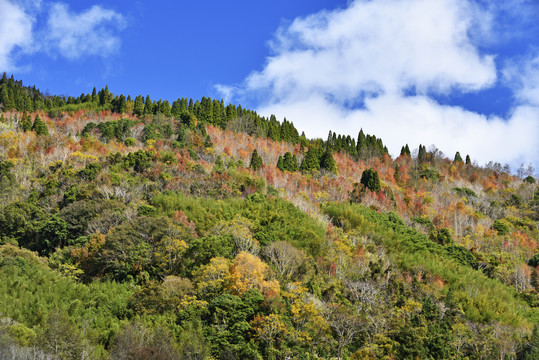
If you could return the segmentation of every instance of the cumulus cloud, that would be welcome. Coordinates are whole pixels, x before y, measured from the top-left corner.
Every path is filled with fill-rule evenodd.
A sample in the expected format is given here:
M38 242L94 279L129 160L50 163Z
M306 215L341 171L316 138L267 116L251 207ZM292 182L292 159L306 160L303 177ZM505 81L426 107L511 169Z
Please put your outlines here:
M280 29L272 46L277 55L270 57L263 71L253 73L247 80L247 86L251 90L270 88L275 98L307 95L314 91L330 93L341 99L347 99L365 91L370 92L397 93L411 87L422 93L430 91L445 93L455 88L466 90L477 90L490 85L496 80L496 71L492 56L481 56L470 42L467 31L473 22L473 11L460 1L446 0L435 1L427 0L379 0L375 1L356 1L346 9L329 12L321 12L307 17L294 20L290 26Z
M32 41L32 31L34 22L34 18L26 13L23 7L7 0L0 0L0 12L2 18L0 21L0 71L12 71L17 68L14 60L16 50L27 50L31 47Z
M281 118L285 116L312 137L325 137L330 129L340 133L356 135L360 128L381 137L393 154L397 154L404 143L409 143L411 147L434 144L451 157L456 150L468 154L482 163L491 160L515 164L525 158L538 159L539 109L528 101L514 108L508 118L488 117L457 106L443 105L434 100L434 95L450 96L456 93L479 92L497 85L499 81L495 55L481 52L477 42L488 33L498 15L493 7L487 9L470 0L356 0L343 9L324 11L302 18L297 18L290 24L278 30L271 44L272 53L262 70L253 72L239 87L220 87L242 101L257 100L259 113L267 115L273 113ZM530 99L535 95L532 90L536 88L522 80L521 96Z
M126 24L125 19L119 14L112 10L109 10L97 5L93 6L89 9L78 14L71 12L66 4L58 3L52 5L47 24L47 35L48 45L51 52L58 50L60 54L69 59L76 59L88 55L108 56L119 48L120 41L119 37L115 35L115 31L123 29Z

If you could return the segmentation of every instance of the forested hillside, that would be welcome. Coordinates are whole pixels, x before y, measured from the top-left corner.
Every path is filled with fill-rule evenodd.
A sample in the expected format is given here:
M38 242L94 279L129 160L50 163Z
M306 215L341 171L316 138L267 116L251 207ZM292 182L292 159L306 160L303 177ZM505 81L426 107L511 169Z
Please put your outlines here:
M329 133L327 139L308 139L293 123L210 98L155 101L148 96L113 95L107 87L75 98L45 94L5 75L0 81L0 358L21 359L527 359L539 359L539 187L532 168L520 168L515 177L498 162L481 167L472 162L473 153L447 157L434 146L403 144L400 155L393 159L381 139L361 131L356 135Z

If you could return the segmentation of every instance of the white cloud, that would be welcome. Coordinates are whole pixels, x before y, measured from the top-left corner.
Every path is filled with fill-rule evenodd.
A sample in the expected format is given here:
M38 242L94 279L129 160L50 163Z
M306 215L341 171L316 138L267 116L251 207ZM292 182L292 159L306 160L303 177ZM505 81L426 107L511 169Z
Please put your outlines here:
M383 139L392 153L397 156L401 146L407 143L412 147L434 144L451 158L457 150L483 163L490 160L510 163L513 167L526 159L539 162L539 109L528 102L515 109L508 118L488 117L459 107L438 104L430 95L439 94L450 96L454 92L477 92L497 85L497 71L493 56L479 52L476 42L494 26L493 21L498 15L495 8L485 9L469 0L356 0L344 9L320 12L304 18L297 18L288 26L279 29L271 45L273 51L262 70L254 72L246 79L240 89L225 88L238 98L266 99L259 102L258 113L266 115L275 114L293 121L298 129L306 131L307 136L324 138L330 129L339 133L356 135L360 128ZM539 86L522 86L528 99L539 98L535 92ZM352 108L346 104L359 102L361 107Z
M277 55L270 57L263 71L252 73L246 81L248 91L270 88L273 99L307 96L313 92L329 93L340 99L354 98L361 92L399 93L411 87L422 93L430 91L446 93L452 89L477 90L491 85L496 79L495 65L492 56L480 56L468 38L467 30L475 20L471 15L475 12L462 1L444 0L379 0L375 1L355 1L347 9L330 12L321 12L307 17L294 20L290 26L279 30L272 47Z
M535 56L536 57L522 59L519 61L514 61L507 66L503 71L505 80L508 86L512 86L516 99L523 104L531 104L539 107L539 55Z
M366 132L381 137L392 155L397 156L405 143L409 144L412 149L421 144L428 146L433 144L443 151L451 159L457 150L482 164L492 160L504 163L509 163L515 168L521 163L539 158L539 149L537 137L539 133L539 108L531 106L518 107L508 119L486 116L471 112L459 107L441 105L426 96L403 97L396 95L382 96L365 100L365 109L355 110L347 110L316 95L302 101L277 103L259 109L260 114L275 114L280 118L285 116L294 123L298 129L305 130L307 136L325 138L329 130L344 134L350 134L357 137L360 127Z
M94 55L107 56L119 49L120 39L113 33L117 29L123 29L125 26L125 19L119 14L111 10L105 9L100 6L96 5L81 13L77 14L70 11L67 5L60 3L52 4L47 25L47 36L49 51L53 53L57 50L65 57L72 60L88 55Z
M21 67L17 65L18 55L31 53L39 51L44 51L54 57L58 53L69 59L74 60L87 55L107 56L119 49L120 45L120 39L116 34L118 30L122 30L126 25L126 21L122 15L114 11L96 5L80 13L71 12L66 4L56 3L44 7L41 0L0 0L0 72L13 72ZM47 15L48 20L45 27L36 29L36 18L40 15Z
M0 23L0 72L14 71L17 67L14 61L14 53L17 49L24 50L30 48L32 41L32 31L34 20L31 16L27 14L22 6L6 0L0 0L0 12L1 16Z

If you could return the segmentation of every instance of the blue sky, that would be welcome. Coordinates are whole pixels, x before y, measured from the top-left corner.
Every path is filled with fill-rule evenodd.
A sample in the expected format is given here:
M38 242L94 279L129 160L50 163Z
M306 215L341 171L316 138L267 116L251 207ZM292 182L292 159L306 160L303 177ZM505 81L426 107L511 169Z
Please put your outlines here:
M329 130L356 136L360 128L381 137L395 156L406 142L412 147L434 144L450 158L457 151L469 155L481 165L491 160L510 164L514 171L523 163L539 166L539 2L531 0L488 1L484 0L448 0L264 1L117 1L105 3L90 1L0 0L0 69L52 93L77 96L107 84L113 93L150 95L154 99L198 98L205 96L220 98L257 110L264 115L274 114L292 121L310 137L325 137Z

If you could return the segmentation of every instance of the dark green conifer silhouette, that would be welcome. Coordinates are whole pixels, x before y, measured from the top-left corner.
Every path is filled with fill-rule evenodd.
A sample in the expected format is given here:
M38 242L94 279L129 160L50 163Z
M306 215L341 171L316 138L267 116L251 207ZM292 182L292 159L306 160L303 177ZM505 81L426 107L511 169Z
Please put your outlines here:
M381 187L378 173L374 170L372 168L365 170L362 174L362 176L360 182L368 189L377 193L381 191Z
M313 148L309 148L301 164L300 169L300 170L305 171L319 170L320 168L320 164L318 156L317 150Z
M284 157L283 160L283 169L289 171L297 171L298 167L297 158L290 153L291 152L286 152Z
M41 119L38 114L37 116L36 114L32 128L32 130L36 132L37 135L48 135L48 129L46 125Z
M280 154L276 165L278 169L281 169L279 170L283 171L285 170L283 160L283 158Z
M21 125L21 129L25 132L33 130L32 129L32 120L30 115L28 114L24 114L22 117L20 125Z
M142 96L141 95L137 95L139 96L136 96L133 109L133 113L138 116L142 116L144 113L144 101Z
M333 157L331 150L328 148L324 153L322 156L320 163L320 167L329 171L335 173L337 169L336 167L336 163Z
M256 171L257 170L263 165L263 161L261 157L259 155L256 149L255 149L252 154L251 158L250 167L251 168Z
M419 163L423 163L427 161L427 156L426 147L420 144L419 147L417 159Z

